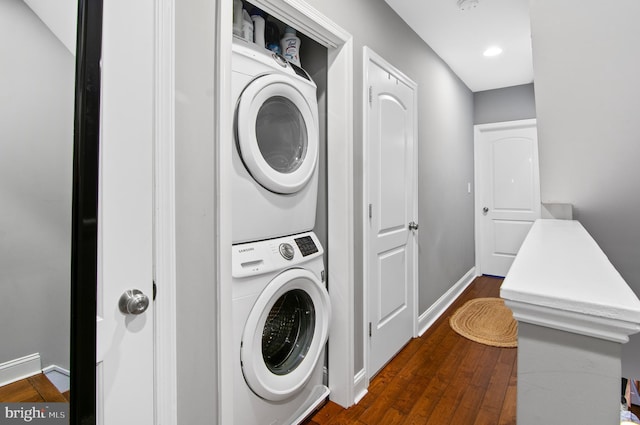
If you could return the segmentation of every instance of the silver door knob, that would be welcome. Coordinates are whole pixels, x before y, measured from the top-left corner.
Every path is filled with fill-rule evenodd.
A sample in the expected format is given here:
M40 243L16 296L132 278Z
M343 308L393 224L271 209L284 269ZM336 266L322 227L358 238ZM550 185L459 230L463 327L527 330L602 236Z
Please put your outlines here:
M482 210L483 214L486 215L488 213L489 209L488 207L484 207Z
M409 230L418 230L419 226L418 224L413 221L411 221L408 225Z
M120 297L119 302L119 307L120 311L124 314L131 315L138 315L144 313L147 309L149 305L149 298L142 292L136 289L128 290Z

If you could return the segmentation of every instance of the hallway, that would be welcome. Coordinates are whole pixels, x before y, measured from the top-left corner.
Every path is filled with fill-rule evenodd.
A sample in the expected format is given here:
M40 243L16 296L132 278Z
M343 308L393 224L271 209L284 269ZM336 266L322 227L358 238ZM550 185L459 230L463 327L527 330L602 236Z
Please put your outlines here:
M472 283L442 316L419 338L413 339L371 382L366 396L357 404L346 410L330 401L307 421L304 425L328 425L347 424L370 425L414 424L429 425L504 425L516 423L516 349L490 347L465 339L453 331L448 324L448 318L469 299L484 297L499 297L499 290L502 279L481 276L475 279Z

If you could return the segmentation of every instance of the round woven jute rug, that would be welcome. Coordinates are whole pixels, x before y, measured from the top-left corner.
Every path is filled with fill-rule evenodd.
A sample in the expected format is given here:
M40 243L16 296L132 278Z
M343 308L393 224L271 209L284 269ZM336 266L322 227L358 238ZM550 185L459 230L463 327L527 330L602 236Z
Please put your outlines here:
M457 310L450 318L450 325L453 330L464 337L476 342L492 346L501 347L517 347L517 321L513 318L511 310L505 306L504 301L499 298L478 298L469 301Z

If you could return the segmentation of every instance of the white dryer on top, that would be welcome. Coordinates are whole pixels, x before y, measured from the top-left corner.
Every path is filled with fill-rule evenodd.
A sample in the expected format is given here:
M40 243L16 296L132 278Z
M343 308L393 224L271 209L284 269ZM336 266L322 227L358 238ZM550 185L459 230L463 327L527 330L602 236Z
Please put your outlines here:
M234 37L232 60L232 93L234 112L234 139L232 189L233 216L232 239L234 244L238 243L268 239L312 230L315 225L317 198L319 143L316 85L304 70L288 62L282 57L256 45Z

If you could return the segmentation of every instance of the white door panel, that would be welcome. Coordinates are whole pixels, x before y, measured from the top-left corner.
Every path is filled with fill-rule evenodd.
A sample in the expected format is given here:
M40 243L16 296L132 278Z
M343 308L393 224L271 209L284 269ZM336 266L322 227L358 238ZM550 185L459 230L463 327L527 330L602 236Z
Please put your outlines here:
M377 144L379 162L378 167L379 171L377 184L380 192L379 197L379 209L380 219L378 223L379 229L377 234L381 235L396 230L406 231L407 207L407 201L405 197L405 190L398 190L398 188L405 188L410 182L406 180L412 177L403 171L407 168L407 144L413 141L407 138L405 125L407 110L406 106L400 103L398 98L382 93L378 97L378 115L376 119L380 140L385 142Z
M503 123L480 125L476 126L476 186L477 244L480 272L484 274L502 276L506 275L522 243L534 221L541 216L539 180L537 132L535 119Z
M365 178L368 183L366 198L369 210L365 231L367 240L367 288L369 332L369 353L368 372L371 377L398 352L414 335L415 307L415 291L417 276L416 247L417 241L415 231L409 229L409 223L417 220L417 200L416 85L400 72L366 48L365 70L369 107L365 113L367 161L368 165Z
M387 285L381 286L381 291L379 299L379 311L375 314L379 319L379 325L383 325L390 320L397 314L401 314L403 310L407 308L408 295L406 285L401 284L399 285ZM404 283L406 276L397 274L398 270L404 271L407 263L405 246L401 246L389 252L379 254L379 273L381 282L391 282L395 280Z
M532 190L534 186L534 176L533 161L535 144L533 139L525 138L510 137L492 141L492 152L491 164L493 168L493 206L495 212L505 211L509 212L520 211L532 213L535 209L535 196Z
M138 2L104 1L103 24L101 90L98 262L97 345L97 423L105 425L135 424L152 425L154 420L153 301L153 171L154 55L154 1L143 0ZM143 314L135 315L122 313L119 307L119 300L124 291L138 289L149 297L150 306Z

